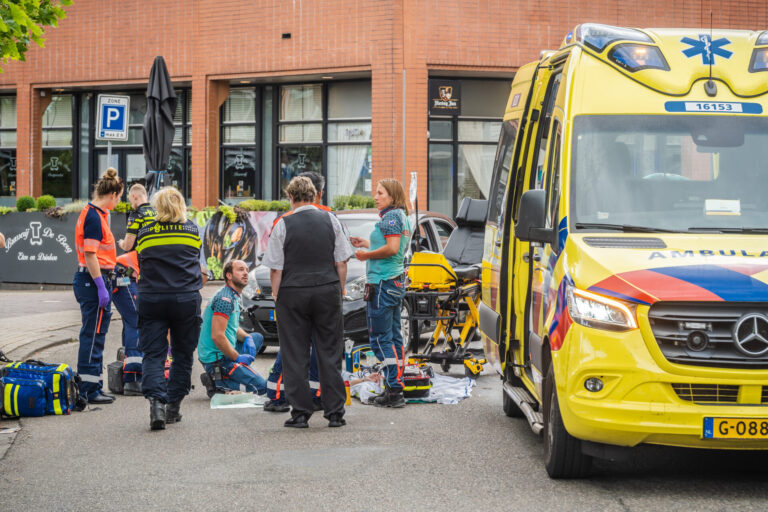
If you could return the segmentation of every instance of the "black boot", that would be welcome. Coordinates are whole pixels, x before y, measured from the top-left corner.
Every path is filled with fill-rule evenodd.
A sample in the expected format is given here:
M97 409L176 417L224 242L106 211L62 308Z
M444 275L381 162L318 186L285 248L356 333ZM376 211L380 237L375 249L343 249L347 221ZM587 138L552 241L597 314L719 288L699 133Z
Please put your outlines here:
M379 407L401 408L405 406L405 402L402 390L389 390L385 395L377 397L374 401L373 405Z
M166 424L176 423L181 421L182 417L180 413L180 409L181 399L180 401L168 403L166 407Z
M150 406L150 426L151 430L160 430L165 429L166 419L166 406L156 398L149 398Z
M142 396L141 386L140 382L128 382L124 384L124 396Z

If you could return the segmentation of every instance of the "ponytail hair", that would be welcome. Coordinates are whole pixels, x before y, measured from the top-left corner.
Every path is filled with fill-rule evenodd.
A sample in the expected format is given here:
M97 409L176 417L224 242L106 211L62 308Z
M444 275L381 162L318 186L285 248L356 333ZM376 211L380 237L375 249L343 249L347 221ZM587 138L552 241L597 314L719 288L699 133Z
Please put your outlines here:
M95 185L94 192L95 197L103 197L115 193L119 196L121 196L124 188L123 180L119 177L116 169L111 167L106 170L104 174Z

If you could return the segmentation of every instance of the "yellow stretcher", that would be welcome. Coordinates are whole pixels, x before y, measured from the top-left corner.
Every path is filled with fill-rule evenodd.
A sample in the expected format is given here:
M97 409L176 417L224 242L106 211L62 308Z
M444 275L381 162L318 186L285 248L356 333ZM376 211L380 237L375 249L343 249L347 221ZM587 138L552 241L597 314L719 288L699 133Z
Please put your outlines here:
M452 233L443 253L420 252L414 253L408 267L409 284L405 295L411 328L411 337L416 336L416 343L409 339L409 345L416 350L418 346L418 326L426 322L434 326L434 330L422 353L409 356L412 360L439 363L443 371L447 372L453 364L463 364L466 376L474 378L481 373L486 360L477 357L469 350L469 344L473 339L478 326L479 317L477 307L481 299L480 266L482 255L482 241L487 201L465 199L456 217L457 229Z

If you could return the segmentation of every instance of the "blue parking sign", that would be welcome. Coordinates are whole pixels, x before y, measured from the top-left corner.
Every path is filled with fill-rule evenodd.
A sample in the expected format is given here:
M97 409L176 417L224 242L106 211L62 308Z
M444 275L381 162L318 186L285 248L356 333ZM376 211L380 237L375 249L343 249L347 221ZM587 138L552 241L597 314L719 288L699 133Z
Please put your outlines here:
M98 115L97 123L96 138L100 140L128 140L128 117L130 110L130 96L99 95L98 100Z

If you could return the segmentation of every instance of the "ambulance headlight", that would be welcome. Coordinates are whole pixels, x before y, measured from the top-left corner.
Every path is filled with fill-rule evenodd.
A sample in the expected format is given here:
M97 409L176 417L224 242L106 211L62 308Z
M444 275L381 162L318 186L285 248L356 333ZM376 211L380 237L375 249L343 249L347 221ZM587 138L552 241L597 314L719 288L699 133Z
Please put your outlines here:
M660 69L668 72L670 68L659 48L652 46L633 44L619 44L612 48L608 55L609 59L625 70L633 72L645 69Z
M256 276L255 269L249 272L247 285L242 289L242 295L251 299L261 295L261 291Z
M768 45L768 31L763 31L758 37L755 44L756 46L767 45Z
M753 50L749 68L749 72L755 72L768 71L768 48L757 48Z
M576 41L585 45L598 52L602 52L607 46L616 41L634 41L639 42L652 43L653 41L648 35L638 30L634 29L591 23L580 24L576 29L575 38Z
M589 327L615 331L623 331L637 328L637 323L635 315L628 305L622 302L576 288L570 287L568 291L567 301L570 317L577 323Z

